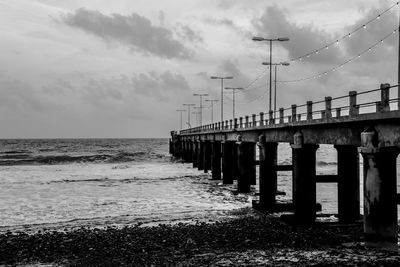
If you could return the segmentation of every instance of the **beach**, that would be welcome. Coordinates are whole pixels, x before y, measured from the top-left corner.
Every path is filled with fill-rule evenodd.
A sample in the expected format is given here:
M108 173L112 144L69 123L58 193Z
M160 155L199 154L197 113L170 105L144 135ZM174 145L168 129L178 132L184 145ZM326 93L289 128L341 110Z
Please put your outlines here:
M310 228L299 228L282 223L279 218L258 213L248 209L243 211L237 218L219 222L209 223L199 222L190 224L182 223L171 225L146 226L108 227L101 229L82 228L73 230L57 231L43 231L28 235L24 232L0 234L0 264L24 266L399 266L400 257L397 253L367 248L362 243L362 226L358 224L344 226L336 225L318 224Z
M168 139L48 139L44 140L3 140L0 149L0 208L0 264L24 266L255 266L302 266L317 265L396 266L400 262L395 254L370 249L363 246L362 224L338 225L335 217L331 215L337 211L336 186L331 184L317 187L317 201L322 204L325 223L320 223L310 228L299 228L280 222L279 214L267 215L251 209L251 202L258 199L258 187L253 185L251 193L241 194L236 193L236 182L232 185L225 185L220 181L211 181L211 174L198 171L187 164L168 155ZM336 167L334 149L329 147L323 147L318 151L317 172L322 173L333 173ZM286 194L277 196L278 200L285 202L291 199L291 172L282 172L278 178L278 189ZM279 163L290 164L290 150L283 144L279 149Z

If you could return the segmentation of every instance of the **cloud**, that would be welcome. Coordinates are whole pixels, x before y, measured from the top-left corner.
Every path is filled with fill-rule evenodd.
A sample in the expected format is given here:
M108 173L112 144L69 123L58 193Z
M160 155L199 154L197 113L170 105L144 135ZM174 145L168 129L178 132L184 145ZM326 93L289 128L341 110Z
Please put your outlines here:
M173 59L171 58L187 59L192 58L194 54L193 50L188 49L185 45L174 38L174 32L164 27L153 25L149 19L134 13L129 16L125 16L118 14L105 15L97 11L80 8L73 13L62 15L61 21L69 26L81 29L86 32L102 38L107 41L116 41L130 47L135 51L139 51L145 54L149 54L158 56L164 58ZM186 36L189 36L186 31Z
M262 16L253 20L253 24L258 34L264 37L289 37L290 41L279 43L288 50L290 58L296 58L321 47L321 45L331 42L334 37L323 31L319 30L311 24L304 26L300 26L290 21L287 14L282 10L274 5L266 8ZM343 56L343 52L337 48L333 48L322 53L318 56L304 59L307 61L318 63L328 63L339 62Z

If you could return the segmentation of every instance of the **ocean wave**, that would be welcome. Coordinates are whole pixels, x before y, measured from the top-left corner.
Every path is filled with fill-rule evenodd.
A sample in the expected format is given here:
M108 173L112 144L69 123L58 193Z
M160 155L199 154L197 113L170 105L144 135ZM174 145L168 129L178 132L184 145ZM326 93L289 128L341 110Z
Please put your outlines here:
M0 165L17 165L36 164L53 165L60 164L83 163L119 163L152 160L163 159L167 156L160 154L155 153L139 151L140 152L120 152L113 154L105 154L83 155L69 155L65 154L61 155L41 155L35 156L31 154L19 154L17 153L4 155L0 155Z
M317 161L317 165L320 166L336 166L337 164L337 162L331 162L321 161Z

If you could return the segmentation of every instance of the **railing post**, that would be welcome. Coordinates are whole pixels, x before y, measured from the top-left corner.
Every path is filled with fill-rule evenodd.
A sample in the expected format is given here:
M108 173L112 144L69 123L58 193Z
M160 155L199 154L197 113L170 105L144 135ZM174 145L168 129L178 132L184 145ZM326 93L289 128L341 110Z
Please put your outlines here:
M313 118L312 108L313 102L311 101L307 101L307 121L311 121Z
M386 112L390 111L389 98L390 100L390 93L389 88L390 90L390 84L386 83L387 84L382 84L380 85L381 93L381 101L379 106L379 110L376 111L378 112Z
M323 118L328 119L332 118L331 105L332 101L332 97L328 96L326 97L325 98L325 117Z
M220 122L220 129L223 130L224 128L224 121Z
M232 118L229 122L230 124L229 125L229 129L233 129L233 121Z
M218 122L218 127L217 125L219 131L220 129L221 131L221 122ZM223 122L222 121L222 123L223 123ZM222 127L223 127L223 126L222 125Z
M258 125L263 126L264 124L264 113L262 112L260 112L260 124Z
M238 126L238 119L236 118L234 118L234 128L235 130Z
M357 104L357 91L350 91L349 94L349 103L350 107L349 112L349 116L357 116L359 113L359 106Z
M292 106L291 104L292 116L292 122L295 122L296 120L297 114L296 116L297 110L297 105L293 104Z
M245 117L245 128L248 128L249 126L249 117L247 114Z
M284 108L279 108L279 118L280 116L279 122L280 124L284 123Z
M256 127L257 126L256 123L256 114L252 114L252 127Z
M269 112L269 124L274 124L274 120L273 115L274 112L271 110Z
M336 108L336 118L339 118L341 115L341 108Z

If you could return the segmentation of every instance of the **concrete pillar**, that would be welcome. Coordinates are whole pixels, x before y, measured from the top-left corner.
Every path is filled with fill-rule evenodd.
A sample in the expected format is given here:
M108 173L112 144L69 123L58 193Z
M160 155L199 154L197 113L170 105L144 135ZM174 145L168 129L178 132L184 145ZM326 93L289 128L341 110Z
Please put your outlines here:
M296 120L297 114L296 116L297 110L297 105L293 104L292 106L291 104L292 118L292 122L295 122Z
M243 117L240 117L239 119L239 123L238 128L244 128L243 125Z
M275 167L277 164L277 149L278 143L265 141L265 136L259 136L258 148L259 146L259 192L260 198L259 205L262 207L268 208L272 207L275 203L275 198L277 190L277 173Z
M238 146L235 141L233 144L232 151L233 159L232 163L233 173L233 180L237 180L238 174Z
M250 192L250 186L252 182L253 176L255 177L255 144L252 142L245 142L239 141L237 143L238 159L237 157L238 169L238 178L237 189L239 193L245 193Z
M238 128L238 119L236 118L234 118L234 129Z
M249 126L249 117L247 114L245 117L245 128L248 128Z
M214 141L211 143L212 147L211 167L212 175L212 179L215 180L220 180L221 178L221 142L219 141Z
M338 209L339 221L344 222L353 222L360 219L360 186L359 163L359 155L357 146L343 145L336 145L335 147L337 151L338 177Z
M332 97L328 96L326 97L325 98L325 114L324 118L327 119L333 118L332 117L332 113L331 111L332 107L331 109L332 103L331 105L332 101Z
M262 112L260 112L260 126L263 126L264 124L264 113Z
M377 147L378 140L377 133L373 130L367 130L361 134L361 146L359 150L363 157L364 161L363 165L364 179L364 234L367 245L378 246L387 246L395 248L397 244L398 227L397 222L397 182L396 161L399 151L399 147Z
M192 163L193 161L192 157L193 151L192 151L193 149L192 142L191 140L187 140L186 143L187 143L186 146L187 152L186 150L187 156L187 160L185 160L189 163Z
M199 143L198 155L197 158L198 170L204 170L204 152L205 142L200 140Z
M255 127L257 126L256 119L256 114L252 114L252 125L250 126Z
M198 141L193 141L192 148L192 167L197 169L198 165L199 143Z
M293 184L293 198L295 222L300 225L310 225L314 223L316 216L316 184L315 180L316 170L316 151L319 146L312 144L303 144L303 135L299 132L294 135L294 144L292 144Z
M232 184L234 179L233 176L234 165L233 167L234 160L234 156L233 151L234 151L235 143L231 141L223 141L222 143L223 151L222 155L223 173L223 184Z
M173 149L173 144L171 139L169 139L169 154L173 155L174 154Z
M212 152L211 143L210 141L204 141L204 147L203 154L204 160L203 158L204 164L204 173L207 173L211 168L211 156Z

